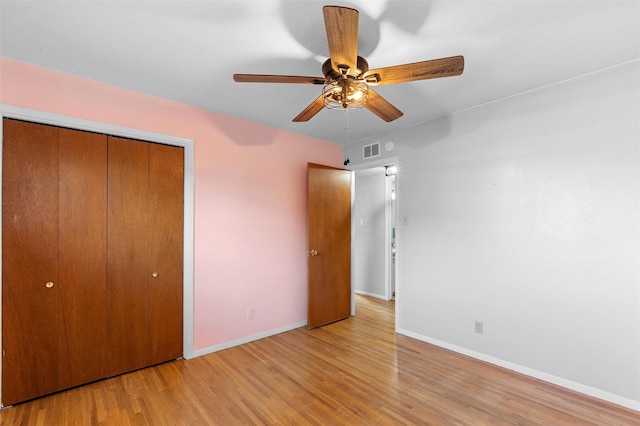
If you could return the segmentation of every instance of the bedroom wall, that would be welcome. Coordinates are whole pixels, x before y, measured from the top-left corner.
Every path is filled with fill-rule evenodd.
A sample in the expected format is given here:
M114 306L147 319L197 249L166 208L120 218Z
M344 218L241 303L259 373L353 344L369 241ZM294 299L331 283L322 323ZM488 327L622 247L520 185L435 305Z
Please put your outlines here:
M0 58L0 103L120 126L195 140L194 347L197 353L203 353L276 330L303 324L306 320L306 173L307 161L338 167L342 165L342 146L274 129L258 124L88 80ZM245 315L248 307L254 307L255 318L249 321Z
M395 141L395 151L382 154L399 156L398 193L399 217L406 217L406 226L398 226L399 276L397 303L399 332L639 410L640 410L640 84L640 63L636 61L461 112L399 132L385 134L380 141ZM375 140L348 145L344 153L357 165L362 146ZM483 321L484 334L475 333L475 321Z

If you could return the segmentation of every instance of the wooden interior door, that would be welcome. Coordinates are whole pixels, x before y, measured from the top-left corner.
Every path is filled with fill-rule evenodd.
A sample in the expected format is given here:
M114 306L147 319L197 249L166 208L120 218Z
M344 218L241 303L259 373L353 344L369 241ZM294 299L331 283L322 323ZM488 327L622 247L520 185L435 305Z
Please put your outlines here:
M107 139L105 135L75 130L60 128L59 133L59 281L60 303L60 356L58 365L59 389L68 388L100 379L107 376L106 339L107 324L106 293L107 226L106 207L107 194L106 143Z
M157 144L150 144L149 179L149 245L151 277L149 287L149 339L150 365L181 357L183 352L183 258L184 150L184 148Z
M183 346L183 196L184 152L183 148L113 137L109 137L108 148L108 313L108 341L110 356L110 374L119 374L180 357Z
M58 129L48 126L3 119L2 249L2 404L8 405L58 390L59 330L58 304L60 291L58 273Z
M108 338L109 374L114 375L148 366L149 356L148 334L149 324L149 143L114 137L108 137L108 209L107 280Z
M308 235L308 255L307 259L308 275L308 314L307 325L310 329L349 317L351 304L351 171L314 164L308 164L308 215L307 219Z

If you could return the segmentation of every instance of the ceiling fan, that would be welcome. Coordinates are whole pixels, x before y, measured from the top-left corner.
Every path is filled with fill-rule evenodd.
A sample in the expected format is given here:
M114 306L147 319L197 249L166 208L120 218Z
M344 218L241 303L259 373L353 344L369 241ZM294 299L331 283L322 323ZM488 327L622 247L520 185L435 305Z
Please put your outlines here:
M323 6L323 12L330 56L322 66L323 77L252 74L234 74L233 79L238 82L314 84L324 86L322 94L293 119L294 122L304 122L309 120L325 107L346 109L364 107L389 123L404 114L370 87L374 86L461 75L464 68L464 56L456 56L369 70L368 61L357 55L359 11L353 8L337 6Z

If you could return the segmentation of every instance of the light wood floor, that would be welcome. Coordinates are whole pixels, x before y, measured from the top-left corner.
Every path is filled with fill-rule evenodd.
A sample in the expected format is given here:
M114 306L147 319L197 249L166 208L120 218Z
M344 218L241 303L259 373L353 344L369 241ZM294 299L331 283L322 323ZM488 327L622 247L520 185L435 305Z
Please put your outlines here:
M358 296L356 317L314 330L302 328L191 360L179 360L59 393L4 409L0 414L1 425L148 425L234 425L239 424L278 425L387 425L391 424L476 425L640 425L640 413L582 395L393 333L393 317L394 303Z

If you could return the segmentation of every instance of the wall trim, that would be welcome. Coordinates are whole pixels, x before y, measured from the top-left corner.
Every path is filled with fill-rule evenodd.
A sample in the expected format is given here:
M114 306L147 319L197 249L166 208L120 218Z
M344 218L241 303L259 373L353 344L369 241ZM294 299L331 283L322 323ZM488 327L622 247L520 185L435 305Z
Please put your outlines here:
M308 325L306 320L301 322L295 323L274 329L269 330L253 335L244 337L205 348L199 349L194 352L194 357L198 357L245 344L248 343L285 332Z
M640 401L630 399L599 389L568 380L563 378L507 361L465 348L419 334L399 327L396 331L400 334L464 355L531 377L560 386L567 389L612 403L640 412Z
M387 301L391 299L386 298L385 295L381 295L368 292L361 291L359 290L355 290L355 294L371 297L378 299Z
M182 147L184 148L184 200L183 271L183 357L189 359L194 357L194 229L194 185L195 157L194 153L195 141L191 139L158 133L101 122L83 119L5 104L0 104L0 115L4 118L10 118L63 127L106 134ZM3 135L2 126L0 121L0 172L2 168L1 157L2 139ZM2 304L0 298L0 314ZM2 249L0 240L0 254Z

